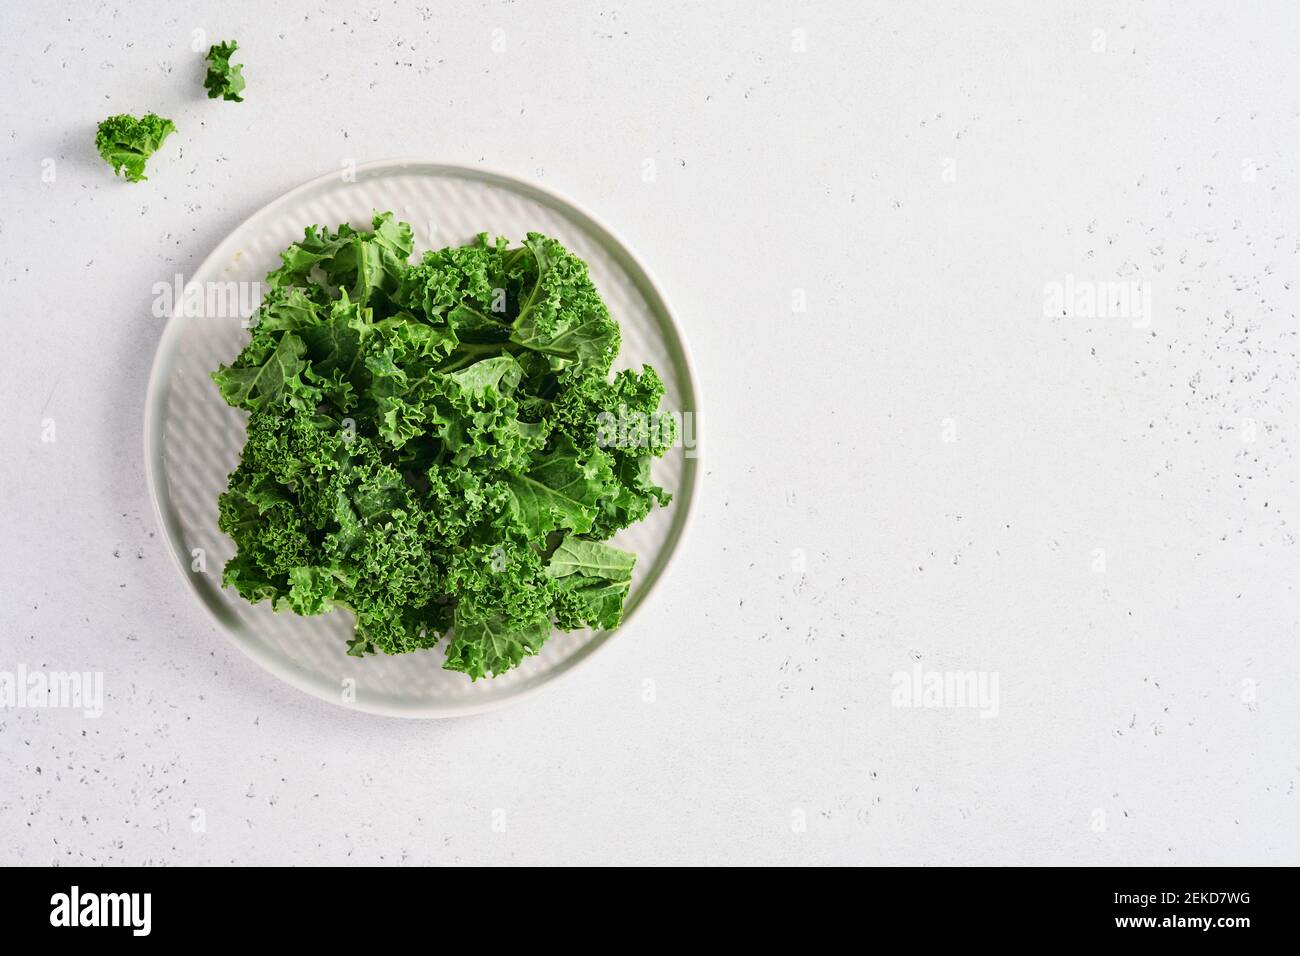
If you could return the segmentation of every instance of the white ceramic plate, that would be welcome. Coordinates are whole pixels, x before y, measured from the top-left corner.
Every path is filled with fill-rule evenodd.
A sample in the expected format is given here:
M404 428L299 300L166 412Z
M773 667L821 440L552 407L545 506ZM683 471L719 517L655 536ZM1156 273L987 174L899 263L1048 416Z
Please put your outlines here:
M465 675L442 669L444 647L398 656L348 657L345 642L352 629L352 614L339 609L310 619L271 611L267 604L250 605L220 583L222 567L235 548L217 528L217 499L240 456L246 415L225 405L208 376L220 363L232 360L248 337L238 313L179 300L164 330L153 366L146 403L145 448L149 486L164 535L190 587L243 651L285 681L321 698L365 711L402 716L449 716L490 709L536 689L573 667L613 636L632 632L637 612L663 574L688 522L699 474L697 392L687 350L662 293L632 252L592 215L541 186L482 169L414 161L382 161L356 167L354 175L331 174L300 186L253 214L213 251L188 282L207 293L223 283L259 283L279 262L278 255L311 224L368 226L373 211L390 211L415 228L417 256L426 248L465 243L481 231L518 241L530 230L552 235L589 263L593 279L622 328L622 347L615 369L652 363L666 383L664 409L689 415L694 448L681 442L653 467L656 481L674 493L673 503L611 541L639 555L622 627L613 632L555 632L539 654L501 677L471 682Z

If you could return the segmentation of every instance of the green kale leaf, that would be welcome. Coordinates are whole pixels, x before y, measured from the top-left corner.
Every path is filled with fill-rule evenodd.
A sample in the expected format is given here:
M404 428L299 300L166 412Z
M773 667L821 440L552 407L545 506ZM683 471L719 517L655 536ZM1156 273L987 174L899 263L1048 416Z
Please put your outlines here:
M214 99L219 97L226 101L243 102L241 94L246 85L242 72L243 64L231 64L230 59L239 46L235 40L212 45L206 55L207 67L204 82L208 98Z
M113 169L116 174L123 175L129 182L138 182L147 179L144 173L146 160L159 149L164 141L176 128L171 120L162 118L151 112L139 118L124 114L108 117L97 126L96 147L102 157Z

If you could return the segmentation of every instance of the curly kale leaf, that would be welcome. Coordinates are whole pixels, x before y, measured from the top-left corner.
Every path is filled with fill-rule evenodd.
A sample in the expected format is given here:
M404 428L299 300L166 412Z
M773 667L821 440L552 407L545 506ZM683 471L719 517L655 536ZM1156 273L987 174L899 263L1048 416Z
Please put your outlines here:
M557 529L568 529L581 533L589 532L595 519L597 503L605 493L613 489L614 479L607 457L599 449L592 449L586 457L565 441L552 451L533 460L532 466L525 474L513 475L507 479L513 496L512 516L522 531L530 538L544 536Z
M556 580L562 592L557 599L557 618L563 627L584 625L611 630L619 624L637 556L602 543L567 535L553 553L547 565L547 574Z
M343 224L334 232L313 226L306 229L303 239L290 246L281 256L283 265L268 275L268 284L275 288L299 286L306 289L319 301L327 301L341 290L347 291L352 300L363 306L370 305L372 297L386 298L395 292L408 268L408 260L413 247L413 234L409 224L394 222L391 212L374 216L371 232L354 230L349 224Z
M522 279L527 291L512 325L511 341L546 356L555 368L577 363L606 373L619 349L620 333L589 277L587 264L565 249L556 240L531 232L523 242L529 256L522 257Z
M242 72L243 64L231 64L230 59L239 47L235 40L212 45L206 55L207 66L204 82L208 98L214 99L219 97L226 101L243 102L241 94L246 85Z
M495 676L518 665L525 656L536 654L549 635L551 627L549 618L540 616L525 626L512 625L500 617L480 621L458 622L453 639L448 649L445 667L450 670L463 672L475 680L489 674Z
M148 179L144 174L146 160L159 149L164 141L176 128L171 120L162 118L151 112L139 118L126 114L111 116L99 123L96 135L96 147L103 159L118 173L133 183Z
M281 336L274 350L265 357L256 354L241 358L234 367L221 367L215 378L224 399L231 405L258 412L283 400L297 408L314 408L320 396L319 391L303 381L302 374L308 366L303 360L305 349L304 341L292 332Z
M630 587L636 557L602 542L672 497L650 479L650 466L674 441L673 420L658 412L665 388L652 368L608 374L620 337L581 260L552 239L532 233L519 248L483 235L470 245L428 252L413 264L411 228L386 213L374 216L370 229L311 227L284 252L242 353L212 375L226 402L250 412L243 456L219 502L221 528L239 547L223 576L245 599L307 616L345 607L357 620L348 654L401 653L434 646L446 635L446 667L476 678L503 673L539 651L554 629L617 627Z

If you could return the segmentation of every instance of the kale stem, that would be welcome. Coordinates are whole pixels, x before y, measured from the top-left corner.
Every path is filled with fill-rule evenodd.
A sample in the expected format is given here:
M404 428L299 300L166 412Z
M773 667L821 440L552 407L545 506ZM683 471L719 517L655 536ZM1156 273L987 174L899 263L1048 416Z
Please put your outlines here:
M482 355L497 353L513 354L516 350L511 342L499 343L463 343L459 345L447 362L434 369L435 373L446 373L453 372L472 364Z

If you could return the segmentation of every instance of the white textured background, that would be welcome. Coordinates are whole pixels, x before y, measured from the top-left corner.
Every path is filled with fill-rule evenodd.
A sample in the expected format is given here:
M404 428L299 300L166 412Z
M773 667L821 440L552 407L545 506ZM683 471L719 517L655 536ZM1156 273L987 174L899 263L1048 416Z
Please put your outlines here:
M1297 488L1300 74L1296 4L991 2L637 5L172 3L140 3L4 4L0 11L0 500L0 667L103 670L108 708L98 721L65 711L0 710L0 862L425 863L456 862L1300 863ZM702 510L676 566L635 627L550 690L511 709L453 722L405 722L355 714L284 687L243 657L204 615L164 553L145 493L140 442L144 386L160 323L150 315L152 283L191 270L239 220L289 187L343 163L393 155L485 164L537 178L587 204L627 238L664 283L696 352L709 438ZM152 108L181 127L138 186L114 180L91 146L98 119ZM919 661L925 669L997 672L1001 713L893 708L890 675ZM1043 316L1045 282L1150 281L1151 324ZM206 101L190 31L239 39L250 89L244 105ZM43 418L57 422L57 442L41 442Z

